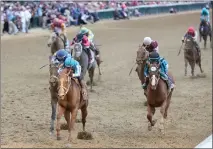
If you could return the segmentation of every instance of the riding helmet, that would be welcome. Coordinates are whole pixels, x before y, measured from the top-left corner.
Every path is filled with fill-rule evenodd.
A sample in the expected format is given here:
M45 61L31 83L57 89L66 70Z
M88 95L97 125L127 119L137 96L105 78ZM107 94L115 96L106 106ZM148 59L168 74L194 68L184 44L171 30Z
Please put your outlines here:
M158 61L160 59L160 55L155 51L154 51L150 53L149 54L149 60L152 61Z
M68 52L66 50L62 49L61 48L58 52L57 50L56 57L59 61L63 61L66 57L68 54Z

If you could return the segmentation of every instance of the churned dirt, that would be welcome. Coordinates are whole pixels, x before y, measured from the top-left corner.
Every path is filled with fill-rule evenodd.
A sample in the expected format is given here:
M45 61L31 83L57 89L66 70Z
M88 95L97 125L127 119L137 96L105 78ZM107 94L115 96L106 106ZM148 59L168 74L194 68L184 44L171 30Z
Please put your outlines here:
M135 20L101 22L90 26L95 34L96 43L101 44L102 57L104 61L102 64L102 82L98 82L98 86L95 86L95 92L90 94L87 122L86 127L87 131L92 133L94 139L85 141L83 140L77 140L77 144L72 144L72 147L135 147L158 148L168 147L183 148L192 148L212 133L212 51L208 40L208 49L202 51L202 64L207 78L190 79L191 71L188 67L188 76L184 78L184 71L183 52L178 56L176 56L181 45L181 38L188 27L192 25L198 28L199 20L199 13L189 13L191 14L172 15L161 17L146 19L133 19ZM48 31L42 31L33 35L7 36L3 36L1 42L1 97L1 147L14 147L18 148L35 147L65 147L68 134L67 130L62 130L62 141L57 141L55 136L50 136L49 133L51 108L50 105L50 96L48 88L48 68L38 69L43 65L48 63L49 48L47 47ZM158 41L161 55L167 59L171 70L176 80L176 85L168 115L168 119L166 123L166 136L161 136L158 122L152 131L147 130L148 122L146 118L146 107L142 105L145 100L137 74L134 72L129 76L129 72L132 66L135 62L136 53L138 46L142 41L145 36L149 36ZM68 33L69 39L72 39L79 28L69 28ZM77 132L82 130L82 123L76 123L76 129L73 133L73 138L77 138ZM160 119L160 112L157 110L155 117ZM200 73L198 67L196 67L196 73ZM96 80L99 71L96 71ZM203 48L203 42L199 45Z

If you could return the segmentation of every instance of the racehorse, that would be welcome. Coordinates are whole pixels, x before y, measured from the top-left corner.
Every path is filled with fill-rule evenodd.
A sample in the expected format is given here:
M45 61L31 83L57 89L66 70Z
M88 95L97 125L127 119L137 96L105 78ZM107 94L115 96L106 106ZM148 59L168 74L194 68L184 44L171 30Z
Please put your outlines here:
M203 20L202 21L199 29L200 43L203 37L204 43L204 48L206 48L207 39L208 35L210 37L210 41L211 43L212 34L211 33L211 29L210 25L208 25L207 21Z
M146 61L148 58L149 53L145 48L144 46L140 46L139 44L139 48L137 52L136 62L138 65L135 71L136 71L140 80L142 84L145 83L144 73L144 69L146 62ZM144 105L147 105L147 102L145 102ZM146 97L148 96L144 93L144 94Z
M59 37L58 33L54 32L53 31L49 37L47 45L49 47L51 47L51 55L52 55L57 51L60 49L64 49L65 48L65 44L66 38L64 34L63 35L62 33ZM64 37L62 38L61 35L62 35Z
M83 80L85 76L87 71L88 70L90 81L90 89L92 92L92 88L94 84L93 77L94 79L94 74L97 63L97 61L94 57L95 53L91 50L90 49L93 58L94 58L91 63L89 63L89 59L86 49L82 47L81 41L78 41L74 43L73 54L74 58L79 61L80 64L82 68L81 71L81 76L80 76ZM101 62L98 61L99 73L99 78L101 74L100 67L99 67Z
M201 54L198 54L198 52L195 46L193 45L195 45L193 39L194 38L188 37L185 42L184 50L184 54L185 68L185 77L187 74L187 69L188 63L189 63L191 67L191 71L192 77L194 77L194 73L195 65L196 63L199 67L202 74L203 72L203 70L201 64Z
M148 119L150 123L148 125L148 130L151 131L153 126L154 126L157 121L158 120L153 120L152 117L154 116L156 107L160 107L160 112L162 116L161 118L160 125L160 129L163 134L165 134L164 129L164 121L167 117L167 112L170 104L171 98L174 88L172 86L170 91L168 90L170 86L171 85L167 84L165 80L163 80L160 74L160 64L157 64L156 62L151 64L149 63L148 62L149 70L149 83L147 87L147 111L148 111L147 115L147 119ZM169 74L168 72L169 80L175 83L172 75L169 71Z
M82 118L83 130L85 133L85 127L87 114L88 100L82 100L81 95L81 89L78 79L73 78L72 75L73 74L72 69L65 68L65 69L61 71L58 77L58 101L57 124L57 129L56 127L57 135L57 140L59 140L61 139L60 134L60 121L63 114L67 122L69 135L68 137L68 141L70 142L72 138L71 137L71 129L74 129L74 126L78 110L79 109L81 109L82 114ZM71 116L71 120L70 118Z
M50 64L49 70L50 74L49 84L50 86L49 88L51 96L51 105L52 109L50 129L50 133L53 134L54 130L54 122L56 119L56 110L58 99L57 93L58 81L58 65L54 64Z

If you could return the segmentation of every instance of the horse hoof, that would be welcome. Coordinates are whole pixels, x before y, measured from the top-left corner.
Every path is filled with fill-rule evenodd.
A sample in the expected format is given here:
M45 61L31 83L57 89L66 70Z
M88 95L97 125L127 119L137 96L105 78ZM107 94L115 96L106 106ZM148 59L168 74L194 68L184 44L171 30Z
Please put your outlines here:
M158 119L156 119L152 121L154 127L155 123L156 125L157 120Z
M144 106L147 106L147 101L145 101L144 104Z
M71 148L73 146L69 143L65 145L65 148Z
M87 140L92 140L93 138L92 134L88 132L84 131L80 132L79 131L77 137L78 139Z
M52 136L54 135L54 131L50 131L49 133L51 137Z
M90 92L95 93L95 90L91 89L90 88Z
M77 123L81 123L83 121L80 119L76 119L75 122Z
M71 143L76 144L77 144L77 140L76 139L72 139L71 142Z
M148 124L148 131L151 131L152 129L152 128L151 124Z
M204 73L199 74L195 75L200 78L205 78L206 76L206 74Z
M57 140L61 140L61 137L59 136L57 136Z

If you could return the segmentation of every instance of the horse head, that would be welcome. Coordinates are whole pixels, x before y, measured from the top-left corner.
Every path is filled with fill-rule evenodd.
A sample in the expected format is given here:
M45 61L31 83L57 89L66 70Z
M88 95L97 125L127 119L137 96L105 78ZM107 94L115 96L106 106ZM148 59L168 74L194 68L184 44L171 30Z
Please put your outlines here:
M140 46L139 44L139 48L137 52L136 62L137 64L141 64L147 60L149 55L149 53L144 46Z
M59 100L61 99L62 101L68 92L71 84L71 79L70 74L72 74L72 69L67 68L63 69L59 74L58 79L58 98Z
M51 33L48 40L47 45L49 48L55 41L56 43L57 38L57 34L54 32L52 33Z
M156 90L158 83L158 82L160 78L160 70L159 72L160 67L160 63L148 63L149 69L149 78L150 82L149 80L151 87L152 90Z
M74 53L73 54L76 59L77 59L81 56L83 48L81 42L75 42L73 46L73 51Z
M55 87L57 85L58 79L58 68L59 68L57 64L52 64L51 62L49 70L50 72L50 77L49 82L51 86Z

